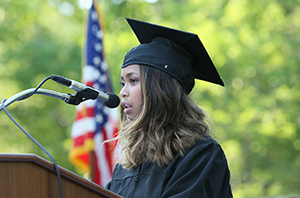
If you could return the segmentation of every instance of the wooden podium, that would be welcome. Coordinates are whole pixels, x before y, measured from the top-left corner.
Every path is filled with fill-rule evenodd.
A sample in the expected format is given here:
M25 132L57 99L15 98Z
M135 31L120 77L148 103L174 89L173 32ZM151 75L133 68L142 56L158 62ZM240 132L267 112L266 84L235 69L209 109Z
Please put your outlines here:
M0 197L7 198L60 198L58 178L54 164L34 154L0 154ZM120 198L122 197L98 185L75 174L63 168L59 167L61 179L63 198Z

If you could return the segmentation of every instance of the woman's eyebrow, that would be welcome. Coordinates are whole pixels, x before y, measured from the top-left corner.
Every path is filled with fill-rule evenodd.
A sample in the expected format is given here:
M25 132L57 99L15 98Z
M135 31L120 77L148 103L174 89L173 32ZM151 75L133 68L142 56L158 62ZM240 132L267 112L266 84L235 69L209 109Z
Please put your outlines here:
M129 78L131 75L136 74L138 75L139 74L135 72L132 72L128 73L124 76L127 78ZM121 80L125 80L124 79L121 75L120 79L121 77Z

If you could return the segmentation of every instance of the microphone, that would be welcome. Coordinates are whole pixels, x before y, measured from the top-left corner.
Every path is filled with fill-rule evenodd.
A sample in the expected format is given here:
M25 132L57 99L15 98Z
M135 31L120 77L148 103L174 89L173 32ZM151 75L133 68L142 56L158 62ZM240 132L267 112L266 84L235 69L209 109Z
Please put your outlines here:
M114 108L118 106L120 104L120 100L118 96L116 94L112 93L105 93L96 89L92 87L78 82L73 80L68 79L64 77L56 75L51 75L51 79L55 81L60 84L64 85L70 88L79 92L86 98L84 99L97 99L103 102L106 106L110 108Z

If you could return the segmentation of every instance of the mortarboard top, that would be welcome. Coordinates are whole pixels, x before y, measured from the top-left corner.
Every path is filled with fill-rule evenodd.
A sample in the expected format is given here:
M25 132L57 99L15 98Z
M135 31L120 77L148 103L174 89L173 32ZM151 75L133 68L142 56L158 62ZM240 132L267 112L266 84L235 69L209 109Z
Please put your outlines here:
M194 78L225 86L207 52L197 35L191 33L165 27L137 20L126 18L126 19L137 37L141 45L138 46L130 50L125 56L122 68L132 64L141 64L151 66L166 72L178 80L185 89L187 93L190 93L194 85Z

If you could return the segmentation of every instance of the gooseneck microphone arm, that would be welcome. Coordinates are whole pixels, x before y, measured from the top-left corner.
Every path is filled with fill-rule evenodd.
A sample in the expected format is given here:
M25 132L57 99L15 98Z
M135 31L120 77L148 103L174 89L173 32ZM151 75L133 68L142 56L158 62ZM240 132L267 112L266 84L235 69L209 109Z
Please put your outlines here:
M35 88L31 88L18 93L11 97L7 99L4 103L5 104L0 104L0 112L2 111L4 106L7 107L13 103L17 101L24 100L22 99L28 98L26 97L34 91L35 91ZM69 100L73 100L71 95L70 94L66 94L57 92L51 90L43 89L39 89L34 93L37 94L44 95L60 99L68 103L71 101Z

